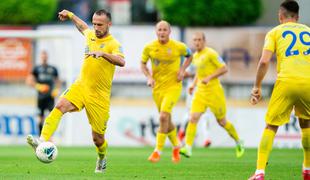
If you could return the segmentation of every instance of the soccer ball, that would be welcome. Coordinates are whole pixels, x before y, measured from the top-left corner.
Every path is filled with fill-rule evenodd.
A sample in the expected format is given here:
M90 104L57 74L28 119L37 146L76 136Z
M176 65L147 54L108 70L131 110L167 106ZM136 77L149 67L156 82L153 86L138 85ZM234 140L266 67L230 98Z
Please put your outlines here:
M36 156L41 162L46 163L50 163L56 159L58 152L57 148L53 143L49 142L41 142L36 149Z

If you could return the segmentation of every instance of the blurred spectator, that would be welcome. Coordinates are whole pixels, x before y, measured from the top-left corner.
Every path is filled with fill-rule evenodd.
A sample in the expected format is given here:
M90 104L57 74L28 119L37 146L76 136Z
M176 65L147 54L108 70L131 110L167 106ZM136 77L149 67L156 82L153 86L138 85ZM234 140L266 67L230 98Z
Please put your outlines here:
M40 57L41 59L41 64L34 67L34 68L27 78L26 83L36 89L38 93L37 98L37 105L39 113L38 114L39 120L38 124L39 134L37 135L40 135L44 122L44 115L46 110L50 111L52 110L54 106L55 98L58 96L61 84L61 83L58 77L58 71L55 67L48 64L48 53L45 51L41 51Z

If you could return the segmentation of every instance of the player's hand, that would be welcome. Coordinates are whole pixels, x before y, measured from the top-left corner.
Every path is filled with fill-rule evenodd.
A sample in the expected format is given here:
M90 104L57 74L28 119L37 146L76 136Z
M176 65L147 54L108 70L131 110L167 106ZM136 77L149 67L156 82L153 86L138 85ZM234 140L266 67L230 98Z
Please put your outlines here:
M67 21L65 20L69 19L69 15L67 15L71 12L67 10L62 10L62 11L58 13L58 18L62 21Z
M181 71L180 69L177 75L177 81L179 82L183 80L185 75L185 71L181 69Z
M152 78L148 78L147 83L148 86L152 88L154 88L155 82L156 81Z
M254 86L251 92L251 97L250 101L252 105L254 105L258 103L261 99L261 88L255 87Z
M92 52L86 53L86 57L87 59L90 55L91 56L95 58L98 58L103 57L103 52L99 52L95 51L96 52Z
M51 96L55 98L56 97L58 96L60 91L58 90L60 89L57 88L53 89L53 90L51 94Z
M44 94L48 92L50 88L49 85L45 84L43 84L37 83L35 86L35 87L40 93L44 93Z
M193 94L195 86L191 85L188 89L188 92L191 96Z
M208 77L207 77L203 79L202 81L203 85L204 83L206 86L211 79Z

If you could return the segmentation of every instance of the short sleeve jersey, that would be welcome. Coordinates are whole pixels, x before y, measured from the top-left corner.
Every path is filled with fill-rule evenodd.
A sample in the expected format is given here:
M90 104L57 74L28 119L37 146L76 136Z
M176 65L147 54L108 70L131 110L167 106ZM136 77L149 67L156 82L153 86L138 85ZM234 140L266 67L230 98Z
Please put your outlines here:
M198 88L206 88L206 85L202 84L202 80L208 76L212 74L218 69L224 66L225 66L225 64L223 60L214 49L207 47L204 48L204 49L198 52L195 52L193 56L193 62L192 62L196 68L196 71L198 79ZM207 84L209 87L215 85L219 85L220 83L219 79L218 78L214 78Z
M152 75L155 81L154 91L158 91L165 90L171 88L181 88L182 86L181 82L177 82L177 74L179 70L181 65L181 61L182 57L187 57L191 56L191 51L184 43L174 40L170 39L166 44L160 44L158 40L148 43L143 50L142 57L142 62L147 63L151 59L152 67Z
M302 78L302 79L306 79L310 78L310 30L308 26L297 23L289 22L277 26L267 33L266 38L265 36L264 50L268 50L276 54L277 60L277 67L278 79L294 80Z
M115 66L103 58L95 58L91 56L85 57L79 77L76 82L83 84L88 90L97 94L106 95L110 96L113 77L114 76ZM85 53L99 51L115 55L120 55L118 56L124 57L120 43L110 34L105 37L100 39L95 36L94 30L87 29L83 33L86 39L86 44Z

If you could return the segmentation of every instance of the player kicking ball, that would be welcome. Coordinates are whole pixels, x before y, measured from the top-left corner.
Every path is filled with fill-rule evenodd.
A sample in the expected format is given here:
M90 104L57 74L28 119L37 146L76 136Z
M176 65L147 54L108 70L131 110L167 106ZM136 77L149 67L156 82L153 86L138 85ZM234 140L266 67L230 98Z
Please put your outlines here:
M113 75L115 70L115 66L124 66L125 64L124 57L121 46L117 40L108 32L111 25L111 14L104 10L99 10L95 12L92 18L93 30L90 30L87 24L71 12L66 10L59 12L59 19L63 21L70 19L84 36L86 40L86 51L81 71L79 76L75 81L62 95L59 101L45 120L40 138L41 139L36 139L30 135L27 137L27 141L35 150L41 141L49 141L51 137L57 128L62 116L68 112L80 111L85 108L90 126L91 124L93 141L96 147L98 156L95 173L102 173L106 168L107 142L104 135L107 127L107 122L109 118L110 104L110 98Z

